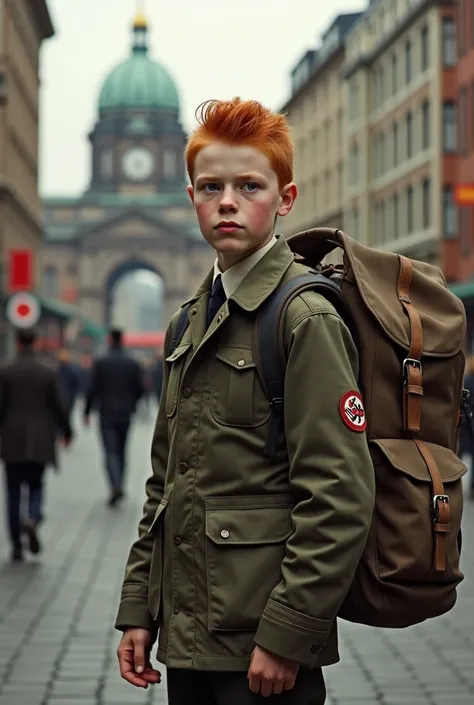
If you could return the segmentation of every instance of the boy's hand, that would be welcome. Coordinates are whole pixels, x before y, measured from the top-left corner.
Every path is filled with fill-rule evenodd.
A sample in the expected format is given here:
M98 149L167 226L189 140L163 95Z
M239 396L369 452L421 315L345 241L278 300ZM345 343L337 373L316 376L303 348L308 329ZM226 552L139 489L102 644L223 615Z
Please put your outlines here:
M149 630L141 628L129 628L124 632L117 650L117 654L122 678L134 686L147 689L149 684L153 684L160 683L161 679L160 672L152 668L149 658L153 641L152 634Z
M298 663L272 654L257 645L251 655L251 663L248 673L249 687L252 693L258 694L267 697L273 694L280 694L285 690L291 690L294 686L299 667Z

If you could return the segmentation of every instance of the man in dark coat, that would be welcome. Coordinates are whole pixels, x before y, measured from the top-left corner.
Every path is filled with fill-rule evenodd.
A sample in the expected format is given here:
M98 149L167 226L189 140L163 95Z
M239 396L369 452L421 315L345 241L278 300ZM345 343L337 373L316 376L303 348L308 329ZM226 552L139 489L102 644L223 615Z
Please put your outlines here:
M85 425L89 425L89 419L92 408L97 408L100 416L100 429L105 458L105 464L111 493L109 503L113 507L124 495L124 487L126 456L126 444L132 415L135 411L137 403L144 393L144 386L142 370L138 362L127 355L122 346L122 332L114 328L110 334L110 349L107 355L96 361L91 371L90 383L87 395L84 416Z
M8 526L13 549L12 559L20 562L23 558L21 535L22 529L27 533L31 552L36 554L41 550L36 528L42 519L43 481L45 465L56 464L56 450L57 428L61 430L66 446L72 441L72 432L67 411L58 386L55 371L36 359L34 353L35 333L31 330L20 330L17 334L18 357L0 370L0 432L1 446L0 455L5 465ZM23 486L27 486L29 493L29 505L28 518L22 527L21 514L21 491Z

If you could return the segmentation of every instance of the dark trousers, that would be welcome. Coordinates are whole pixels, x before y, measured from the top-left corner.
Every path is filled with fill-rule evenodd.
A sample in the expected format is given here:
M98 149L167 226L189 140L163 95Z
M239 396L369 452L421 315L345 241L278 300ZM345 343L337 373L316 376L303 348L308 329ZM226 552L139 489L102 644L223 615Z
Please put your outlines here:
M104 454L105 466L111 491L121 491L124 487L126 464L126 448L127 440L130 424L130 417L120 418L114 418L106 416L101 416L100 421L100 430Z
M326 692L322 670L318 668L311 670L300 668L293 690L284 691L280 694L267 697L250 692L247 672L220 672L167 669L168 705L320 705L324 705L326 698Z
M31 462L26 463L7 463L5 467L6 485L7 490L6 497L8 525L11 541L15 548L21 548L21 533L22 527L21 506L22 488L28 488L28 518L36 524L40 523L42 519L44 465Z

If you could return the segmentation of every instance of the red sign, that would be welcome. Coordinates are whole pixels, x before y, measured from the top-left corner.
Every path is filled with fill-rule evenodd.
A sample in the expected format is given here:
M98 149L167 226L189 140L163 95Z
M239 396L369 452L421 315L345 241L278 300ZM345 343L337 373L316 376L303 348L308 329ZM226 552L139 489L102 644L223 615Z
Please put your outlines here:
M8 292L11 294L22 291L28 291L33 289L33 254L32 250L22 249L12 249L9 251L8 266Z
M455 201L458 205L462 206L469 205L474 205L474 184L458 184L455 188Z
M40 317L41 309L38 299L33 295L28 292L21 292L13 295L7 302L6 311L7 318L12 325L20 328L24 328L36 325Z

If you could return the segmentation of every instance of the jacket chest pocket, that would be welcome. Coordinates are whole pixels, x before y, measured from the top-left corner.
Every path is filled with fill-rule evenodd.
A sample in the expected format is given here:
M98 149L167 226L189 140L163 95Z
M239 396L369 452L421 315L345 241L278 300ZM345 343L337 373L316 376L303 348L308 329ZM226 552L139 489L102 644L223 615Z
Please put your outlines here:
M270 410L269 403L260 384L251 348L229 346L218 348L215 357L215 363L211 368L212 379L211 412L215 420L222 424L232 426L258 426L265 423L270 418Z
M192 345L189 343L178 346L172 354L165 359L170 366L166 393L165 406L166 415L169 417L173 416L176 410L178 396L179 392L183 369L186 359L186 354Z

